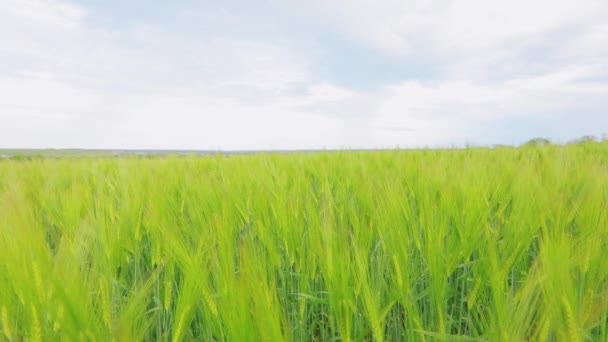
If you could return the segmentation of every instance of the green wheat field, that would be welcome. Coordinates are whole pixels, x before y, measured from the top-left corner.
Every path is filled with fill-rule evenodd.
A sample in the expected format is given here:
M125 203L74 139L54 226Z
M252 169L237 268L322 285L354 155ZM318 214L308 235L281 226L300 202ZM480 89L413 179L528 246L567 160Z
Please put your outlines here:
M351 152L195 156L39 158L28 160L0 160L0 340L12 341L402 341L608 341L608 143L585 143L573 145L512 148Z

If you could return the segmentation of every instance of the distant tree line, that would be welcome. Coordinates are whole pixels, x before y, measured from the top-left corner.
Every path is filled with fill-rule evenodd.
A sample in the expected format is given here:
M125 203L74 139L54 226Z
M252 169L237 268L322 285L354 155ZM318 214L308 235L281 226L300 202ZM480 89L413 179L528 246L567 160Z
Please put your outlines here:
M568 145L573 144L581 144L595 142L604 142L608 141L608 134L602 134L600 138L592 135L585 135L579 138L574 139L567 142ZM545 146L553 144L551 140L547 138L541 137L537 137L527 141L522 145L527 146Z

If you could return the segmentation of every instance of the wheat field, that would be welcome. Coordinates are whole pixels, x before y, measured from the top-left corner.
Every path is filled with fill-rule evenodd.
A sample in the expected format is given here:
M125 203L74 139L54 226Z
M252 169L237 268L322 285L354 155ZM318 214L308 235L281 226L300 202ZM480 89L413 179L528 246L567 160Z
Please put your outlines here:
M575 145L514 148L274 154L140 158L134 157L0 160L0 340L17 341L76 340L113 341L608 341L608 143L587 143Z

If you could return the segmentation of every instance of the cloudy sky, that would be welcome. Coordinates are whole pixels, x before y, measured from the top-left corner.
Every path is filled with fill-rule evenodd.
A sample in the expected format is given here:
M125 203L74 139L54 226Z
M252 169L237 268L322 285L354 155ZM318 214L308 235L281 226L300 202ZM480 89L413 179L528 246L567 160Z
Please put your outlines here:
M158 1L137 0L0 0L0 147L45 148L252 149L379 148L397 147L458 146L466 144L517 144L537 135L563 142L586 134L601 135L608 130L608 0L400 0L213 1L205 0Z

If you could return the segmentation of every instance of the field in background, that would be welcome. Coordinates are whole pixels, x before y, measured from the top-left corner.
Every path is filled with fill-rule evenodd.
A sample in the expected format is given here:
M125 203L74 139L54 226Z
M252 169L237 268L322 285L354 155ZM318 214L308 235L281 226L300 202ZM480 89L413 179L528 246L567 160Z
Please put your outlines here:
M578 145L487 149L276 154L139 159L134 157L69 159L0 160L0 339L39 341L62 337L67 340L224 340L228 341L333 340L567 341L608 340L608 143L587 143Z

